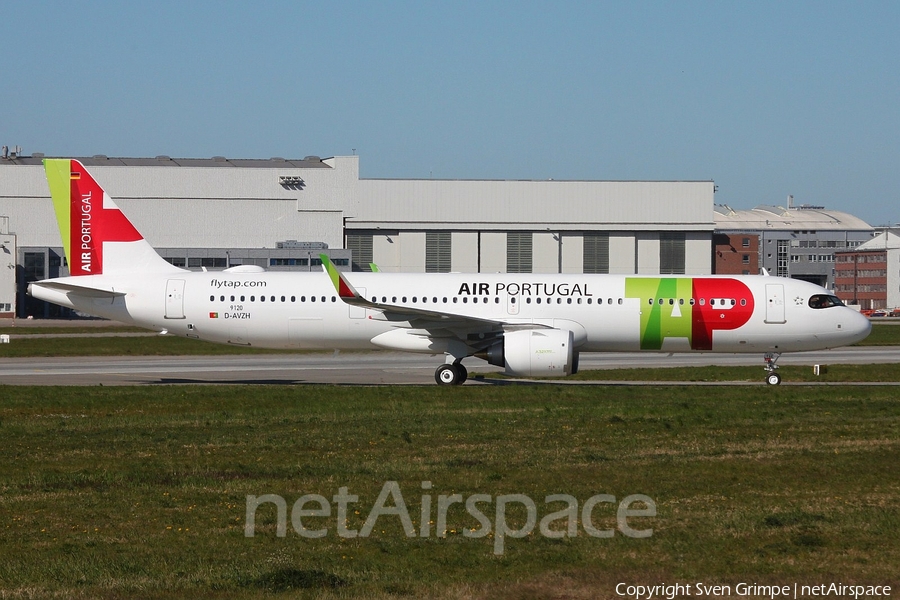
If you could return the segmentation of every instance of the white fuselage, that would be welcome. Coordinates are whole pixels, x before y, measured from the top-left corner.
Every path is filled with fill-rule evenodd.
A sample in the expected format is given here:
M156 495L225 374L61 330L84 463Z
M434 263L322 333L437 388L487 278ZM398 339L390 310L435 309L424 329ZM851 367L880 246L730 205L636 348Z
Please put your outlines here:
M445 329L453 331L452 315L485 320L484 335L492 331L490 321L513 327L529 324L573 331L576 351L649 351L785 352L822 349L855 343L869 335L869 320L848 307L811 308L809 298L828 291L804 281L762 276L680 276L480 274L419 274L351 273L352 283L361 296L378 304L438 312L451 317ZM417 320L387 320L383 311L345 304L325 273L257 272L183 272L133 276L83 276L54 280L94 288L110 289L123 295L94 297L31 284L33 296L87 313L176 335L214 342L266 348L364 349L381 347L440 354L441 347L419 343ZM480 333L468 324L463 336L477 346ZM432 322L425 327L430 338L441 336Z

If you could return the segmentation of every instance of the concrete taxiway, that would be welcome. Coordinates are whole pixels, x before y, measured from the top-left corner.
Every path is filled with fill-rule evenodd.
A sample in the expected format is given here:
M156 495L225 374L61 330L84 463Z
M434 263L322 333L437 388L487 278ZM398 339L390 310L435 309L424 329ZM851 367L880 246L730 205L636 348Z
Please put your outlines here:
M0 384L15 385L137 385L160 384L294 384L385 385L434 385L433 372L442 359L434 356L375 351L362 353L326 353L259 355L138 357L17 358L0 361ZM762 354L691 354L609 353L605 354L583 354L579 363L582 370L596 369L719 365L726 366L758 366L760 370L759 382L762 386L764 373ZM806 365L900 363L900 346L882 347L871 346L842 348L825 351L785 354L779 360L779 365ZM478 384L477 374L500 371L477 359L468 359L466 363L472 383ZM576 383L563 379L558 382Z

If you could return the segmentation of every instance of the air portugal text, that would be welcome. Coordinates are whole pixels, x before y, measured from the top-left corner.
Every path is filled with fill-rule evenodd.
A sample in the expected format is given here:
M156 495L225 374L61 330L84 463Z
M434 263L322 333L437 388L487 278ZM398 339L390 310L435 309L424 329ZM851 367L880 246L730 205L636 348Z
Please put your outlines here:
M92 273L93 257L92 259L93 239L91 218L92 208L92 191L89 190L81 194L80 211L81 211L80 224L80 239L81 243L80 264L80 268L83 273Z
M527 296L572 296L589 297L593 295L589 292L587 284L577 283L572 284L568 283L494 283L494 291L491 293L491 284L484 282L462 283L456 295L477 295L489 296L504 293L514 296L518 295Z

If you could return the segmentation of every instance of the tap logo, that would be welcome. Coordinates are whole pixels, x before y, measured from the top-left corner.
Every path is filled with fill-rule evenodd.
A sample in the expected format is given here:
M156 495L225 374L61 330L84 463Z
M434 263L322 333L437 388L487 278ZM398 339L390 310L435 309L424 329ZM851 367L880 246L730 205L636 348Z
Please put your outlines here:
M738 280L726 278L626 278L625 294L626 298L636 298L641 300L640 346L642 350L660 350L666 338L686 338L692 350L712 350L713 332L717 330L732 330L740 327L749 321L754 309L753 295L747 286Z

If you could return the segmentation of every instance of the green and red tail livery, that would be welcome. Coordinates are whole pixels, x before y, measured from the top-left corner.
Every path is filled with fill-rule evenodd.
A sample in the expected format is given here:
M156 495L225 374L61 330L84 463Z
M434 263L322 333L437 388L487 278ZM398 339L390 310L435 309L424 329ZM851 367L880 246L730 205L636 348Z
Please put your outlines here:
M346 300L359 298L359 294L356 291L341 274L326 254L320 254L323 266L330 278L340 298Z
M70 272L73 276L102 274L104 270L103 246L105 242L132 242L142 240L142 236L82 165L79 161L68 159L45 159L44 164Z

